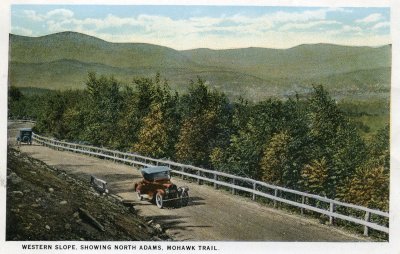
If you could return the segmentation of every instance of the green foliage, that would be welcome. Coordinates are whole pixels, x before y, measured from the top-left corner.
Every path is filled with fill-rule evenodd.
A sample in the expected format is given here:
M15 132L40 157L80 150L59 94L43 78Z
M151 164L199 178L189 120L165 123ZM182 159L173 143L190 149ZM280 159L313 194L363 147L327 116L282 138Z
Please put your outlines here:
M347 182L346 184L339 188L338 196L342 200L352 203L373 208L382 209L380 210L388 211L389 207L389 196L390 158L389 135L389 125L379 131L373 138L373 142L370 143L368 147L368 152L366 158Z
M326 188L327 196L333 198L336 196L336 188L348 180L348 179L354 172L357 167L361 164L366 152L365 144L352 124L345 118L343 114L337 106L336 103L322 86L316 86L313 95L308 102L308 111L307 115L310 126L310 132L309 134L311 146L311 159L318 160L321 158L325 158L328 170L328 182Z
M320 195L325 196L326 192L328 177L328 172L327 163L324 157L320 160L314 160L309 163L311 164L306 164L302 170L301 173L302 178L301 182L303 189L309 192Z
M120 111L122 107L122 99L119 91L120 89L120 84L112 77L109 78L102 76L98 79L94 73L89 73L87 82L86 83L86 89L88 96L88 105L91 109L87 117L85 135L86 139L91 141L93 144L102 146L117 147L118 136L119 136L118 128L115 128L115 123L118 123Z
M137 109L136 112L140 114L145 114L147 111L147 115L138 117L141 123L137 141L133 147L133 151L156 158L167 157L172 157L174 154L174 146L178 135L180 118L177 111L178 94L172 95L167 82L160 84L160 76L158 73L154 80L145 80L135 81L137 85L138 91Z
M371 208L379 209L385 211L389 211L389 172L385 170L383 166L366 165L366 166L359 168L355 173L352 178L342 192L340 196L341 200L363 206Z
M385 127L378 131L376 135L373 137L372 141L369 145L368 147L369 155L368 154L369 160L378 165L381 165L387 171L389 171L390 167L390 134L389 125L388 123Z
M181 101L182 106L181 109L183 121L176 146L176 158L181 161L188 163L193 163L198 165L209 166L211 153L215 147L223 147L229 142L230 132L230 119L231 113L229 107L229 103L226 97L218 92L209 90L202 80L199 79L196 83L192 82L189 94L183 97Z
M168 147L169 143L166 122L165 124L163 113L159 105L154 105L148 115L143 119L143 126L139 132L139 138L138 142L133 147L133 151L137 152L141 154L155 158L160 158L165 156L169 152Z
M19 88L15 87L16 86L11 86L9 89L8 93L9 95L9 100L12 101L19 101L23 97L22 93Z
M262 180L266 182L273 183L280 186L286 185L284 177L290 169L291 156L290 152L289 145L293 141L286 131L278 133L273 136L268 144L265 149L260 164L261 169L262 173Z
M240 98L232 104L223 93L210 89L203 80L199 79L189 85L189 93L182 95L173 92L166 81L162 81L159 73L153 78L135 78L130 85L123 85L112 77L99 76L89 72L86 82L86 90L48 91L32 92L24 94L17 88L10 88L9 101L9 116L30 116L37 120L35 131L72 141L85 141L95 145L130 151L157 158L168 157L181 162L218 170L295 189L339 199L349 202L381 209L387 209L388 203L389 167L390 157L388 125L366 141L361 138L357 127L347 117L350 111L345 112L322 86L316 86L306 100L301 100L298 96L287 100L269 99L253 103Z

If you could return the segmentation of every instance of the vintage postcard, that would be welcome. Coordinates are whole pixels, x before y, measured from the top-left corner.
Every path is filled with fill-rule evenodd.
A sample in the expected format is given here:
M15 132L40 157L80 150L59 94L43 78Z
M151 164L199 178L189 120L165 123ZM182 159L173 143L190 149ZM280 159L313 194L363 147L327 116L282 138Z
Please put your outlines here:
M398 119L395 112L399 107L398 70L399 6L392 1L141 1L9 1L1 4L1 85L2 118L0 191L1 195L0 253L246 253L338 253L398 253L399 222Z

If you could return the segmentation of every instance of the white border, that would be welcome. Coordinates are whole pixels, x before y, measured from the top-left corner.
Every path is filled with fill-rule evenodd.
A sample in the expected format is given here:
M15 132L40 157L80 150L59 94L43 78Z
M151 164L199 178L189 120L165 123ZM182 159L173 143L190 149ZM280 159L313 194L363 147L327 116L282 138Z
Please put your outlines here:
M7 126L7 84L8 62L8 35L10 31L10 4L63 4L67 5L76 4L137 5L227 5L260 6L307 6L330 7L391 7L392 64L391 103L391 177L390 200L390 236L389 243L308 243L286 242L209 242L221 249L217 252L200 252L204 253L303 253L307 254L314 253L377 253L400 253L400 248L398 242L400 238L400 172L399 168L400 162L400 120L399 116L400 108L400 89L399 85L400 77L399 71L400 67L400 47L399 43L400 37L400 2L393 0L314 0L255 0L251 1L235 0L226 1L220 0L206 1L196 0L151 0L147 1L121 0L97 0L93 1L87 0L54 1L34 0L2 0L0 4L0 81L1 88L0 95L0 197L0 253L28 253L21 250L21 242L5 242L5 216L6 208L5 204L6 192L5 186L6 172ZM33 251L29 253L61 253L54 251ZM201 253L197 251L177 251L173 253ZM119 251L116 253L145 253L137 251ZM62 251L62 253L81 253L78 251ZM173 252L151 251L148 253L171 253ZM198 246L199 242L184 242L189 245L194 244ZM98 251L95 253L115 253L112 251ZM45 244L57 244L57 242L39 242ZM82 242L67 242L79 246ZM130 242L126 244L140 244ZM161 243L165 247L167 243Z

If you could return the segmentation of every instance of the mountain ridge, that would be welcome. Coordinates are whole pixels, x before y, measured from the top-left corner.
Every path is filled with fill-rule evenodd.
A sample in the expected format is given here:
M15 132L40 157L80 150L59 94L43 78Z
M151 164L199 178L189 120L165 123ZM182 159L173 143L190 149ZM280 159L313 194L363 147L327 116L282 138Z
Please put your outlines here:
M32 37L10 34L9 83L21 87L39 87L55 89L83 88L88 71L94 71L102 75L112 75L126 83L130 83L133 77L142 76L153 76L158 72L169 81L171 87L181 92L185 92L191 80L199 76L210 86L221 90L233 98L246 93L250 100L258 100L273 96L281 97L299 87L309 87L314 83L323 83L330 90L334 91L339 89L341 93L346 91L346 81L349 87L368 90L380 85L390 89L391 44L378 47L359 46L347 46L323 43L313 44L303 44L287 49L276 49L256 47L217 50L204 48L185 50L178 50L158 45L143 43L113 43L88 35L75 32L62 32L38 37ZM340 80L341 84L335 84L335 80Z

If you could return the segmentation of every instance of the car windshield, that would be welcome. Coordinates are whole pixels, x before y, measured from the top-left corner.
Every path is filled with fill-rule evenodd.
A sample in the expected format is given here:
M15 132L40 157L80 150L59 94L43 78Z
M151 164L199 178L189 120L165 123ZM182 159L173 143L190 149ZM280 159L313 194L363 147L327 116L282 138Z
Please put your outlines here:
M159 172L150 174L144 174L144 178L147 180L151 181L158 180L165 180L163 179L169 180L170 178L169 171L161 171L163 172Z
M167 171L161 171L163 172L159 172L151 174L144 174L144 178L147 180L152 181L157 180L161 180L165 179L169 180L170 179L169 172Z

